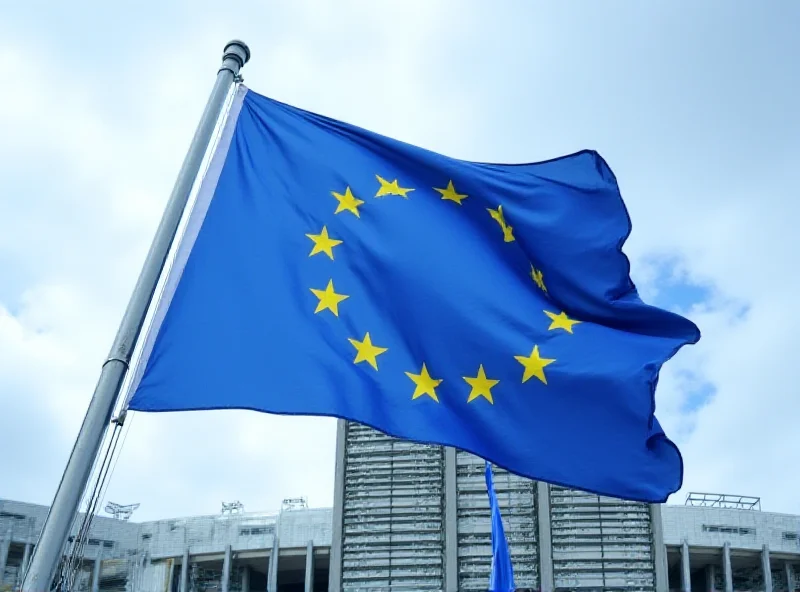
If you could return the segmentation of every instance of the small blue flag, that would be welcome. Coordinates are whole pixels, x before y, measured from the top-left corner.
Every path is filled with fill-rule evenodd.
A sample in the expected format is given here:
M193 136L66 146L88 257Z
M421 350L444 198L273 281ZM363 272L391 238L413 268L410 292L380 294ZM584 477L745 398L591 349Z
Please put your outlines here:
M514 583L513 569L496 493L494 488L491 464L486 461L485 476L490 505L492 529L491 535L492 547L492 556L491 569L488 592L513 592L517 589Z
M627 499L661 503L682 485L682 458L656 421L654 395L660 367L685 344L699 340L697 327L679 315L642 303L629 276L629 262L621 250L631 228L614 175L600 156L589 150L542 163L514 165L476 163L449 158L268 99L240 86L187 222L132 381L129 409L153 412L237 408L284 414L335 416L368 425L399 438L462 448L522 476Z

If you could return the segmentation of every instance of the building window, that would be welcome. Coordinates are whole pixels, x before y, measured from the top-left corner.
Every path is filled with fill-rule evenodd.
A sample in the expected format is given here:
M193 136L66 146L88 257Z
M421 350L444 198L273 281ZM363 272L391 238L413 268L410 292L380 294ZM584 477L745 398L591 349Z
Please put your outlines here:
M4 512L0 512L0 518L10 518L19 520L23 520L27 517L24 515L13 513L2 511Z
M145 533L141 535L141 539L143 540L147 540L151 539L152 535L153 534L147 533Z
M717 525L704 525L702 527L704 532L710 532L730 534L734 534L744 536L755 535L755 529L747 527L740 527Z
M797 541L800 537L797 532L783 531L782 536L783 540L788 541Z
M113 541L94 539L88 539L87 544L91 546L99 546L101 545L106 548L112 548L115 546ZM75 543L75 536L70 535L67 539L69 543Z
M274 533L274 526L271 525L267 526L260 526L254 527L240 528L239 532L240 536L261 535L271 534Z

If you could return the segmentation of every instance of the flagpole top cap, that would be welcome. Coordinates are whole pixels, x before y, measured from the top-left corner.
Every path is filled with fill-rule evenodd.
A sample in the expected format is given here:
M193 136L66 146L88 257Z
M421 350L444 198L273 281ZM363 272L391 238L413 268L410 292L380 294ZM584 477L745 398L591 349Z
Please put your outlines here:
M246 43L240 40L231 40L226 45L224 49L223 62L230 58L239 62L239 68L243 67L249 60L251 55L249 48Z

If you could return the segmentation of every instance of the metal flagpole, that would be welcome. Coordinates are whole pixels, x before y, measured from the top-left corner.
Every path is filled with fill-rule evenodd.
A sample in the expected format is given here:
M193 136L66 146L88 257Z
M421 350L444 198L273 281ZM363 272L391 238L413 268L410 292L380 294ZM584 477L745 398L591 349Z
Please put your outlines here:
M250 55L249 49L245 43L234 39L225 46L222 64L212 91L178 175L170 197L107 359L104 364L92 398L34 552L22 586L22 592L45 592L49 590L74 518L77 514L82 497L117 401L138 338L195 180L231 87Z

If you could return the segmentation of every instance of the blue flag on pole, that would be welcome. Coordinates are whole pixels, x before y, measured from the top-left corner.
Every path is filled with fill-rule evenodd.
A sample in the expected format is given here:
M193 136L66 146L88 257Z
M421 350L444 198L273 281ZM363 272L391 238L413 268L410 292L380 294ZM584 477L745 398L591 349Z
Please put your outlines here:
M490 505L492 530L491 532L492 554L491 571L488 592L513 592L516 588L514 582L513 569L496 493L494 488L491 464L486 461L485 476Z
M629 264L621 249L631 227L614 175L599 155L589 150L542 163L514 165L488 164L453 159L268 99L240 86L181 238L133 377L129 409L154 412L237 408L284 414L335 416L369 425L395 437L461 448L523 476L628 499L661 502L682 485L682 457L656 421L654 395L660 367L683 345L700 339L696 325L678 315L642 303L629 276Z

